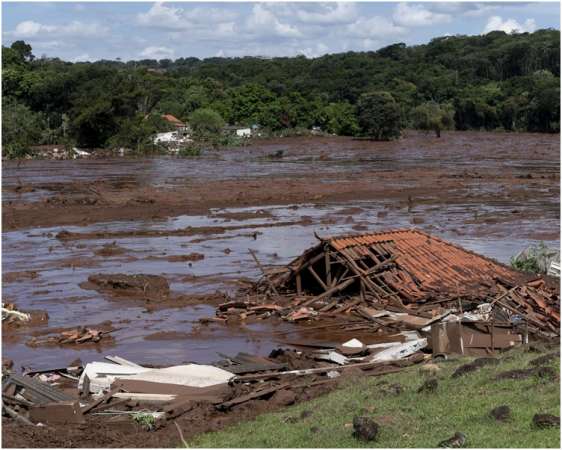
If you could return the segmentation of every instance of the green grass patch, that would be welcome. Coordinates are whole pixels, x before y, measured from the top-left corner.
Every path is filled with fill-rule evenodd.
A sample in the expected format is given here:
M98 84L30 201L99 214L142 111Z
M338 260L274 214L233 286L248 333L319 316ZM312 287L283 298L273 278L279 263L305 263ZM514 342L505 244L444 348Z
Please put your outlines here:
M459 431L467 436L465 447L522 448L560 448L560 429L536 429L532 424L532 416L537 413L560 415L560 391L559 380L547 380L533 376L527 379L495 381L496 375L503 371L528 367L528 362L540 355L518 349L502 355L498 366L486 366L471 373L454 379L450 376L458 366L475 358L464 358L440 363L441 371L437 377L439 384L436 393L417 393L418 389L428 376L421 374L417 365L400 373L378 377L362 377L344 382L340 388L324 396L286 408L281 411L258 416L255 420L228 427L221 431L198 435L189 442L190 447L267 447L353 447L430 448ZM365 415L374 419L381 427L376 441L367 443L354 439L350 425L355 415ZM513 417L505 423L497 422L488 413L498 405L509 405ZM401 394L391 393L387 386L398 383L403 387ZM559 357L548 363L560 374ZM302 411L312 411L311 415L301 419ZM293 417L298 419L286 421Z

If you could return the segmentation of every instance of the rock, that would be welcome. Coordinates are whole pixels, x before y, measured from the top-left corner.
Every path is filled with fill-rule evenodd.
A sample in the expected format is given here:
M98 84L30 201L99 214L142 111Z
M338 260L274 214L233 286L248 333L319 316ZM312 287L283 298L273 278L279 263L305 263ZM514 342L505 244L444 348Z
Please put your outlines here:
M353 435L358 439L368 442L375 440L379 430L379 426L371 418L363 416L355 416L353 420Z
M464 446L466 442L466 437L463 433L459 432L455 432L455 434L450 438L440 442L437 446L444 448L459 448Z
M560 427L560 417L549 414L535 414L532 420L534 425L538 428Z
M432 393L436 392L438 386L438 382L437 379L433 378L424 382L420 387L417 392L420 393L424 392L427 393Z
M501 421L502 422L510 419L511 417L511 410L509 406L505 405L502 405L495 408L490 411L490 415L497 421Z

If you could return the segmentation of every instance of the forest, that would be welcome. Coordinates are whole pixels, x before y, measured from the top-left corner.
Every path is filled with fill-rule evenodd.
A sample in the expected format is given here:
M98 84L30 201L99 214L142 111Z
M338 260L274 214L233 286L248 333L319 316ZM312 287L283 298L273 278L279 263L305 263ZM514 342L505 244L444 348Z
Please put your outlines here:
M560 31L546 28L532 33L510 34L498 31L476 36L449 36L436 38L423 45L408 46L400 42L375 51L331 54L316 58L297 57L185 58L173 60L108 61L70 63L56 58L36 57L31 46L22 40L2 47L2 109L3 157L20 157L30 152L32 145L57 144L87 148L129 148L142 150L149 144L154 133L166 129L161 114L171 114L194 125L203 121L200 130L219 133L223 124L246 126L258 125L268 133L316 127L327 133L384 140L398 138L402 129L415 128L432 131L439 135L442 129L520 131L558 133L560 129Z

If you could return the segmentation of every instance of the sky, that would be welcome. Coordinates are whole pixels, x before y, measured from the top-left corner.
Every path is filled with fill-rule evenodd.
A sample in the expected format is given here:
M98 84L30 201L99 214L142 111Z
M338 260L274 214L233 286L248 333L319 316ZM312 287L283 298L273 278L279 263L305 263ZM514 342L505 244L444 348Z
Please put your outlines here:
M156 59L187 57L287 56L302 55L312 58L328 53L376 50L392 43L403 42L409 45L428 43L434 37L459 34L477 35L496 30L511 32L530 32L543 28L560 28L560 2L338 2L314 3L295 2L16 2L2 1L2 44L9 45L17 39L31 43L35 56L57 57L69 61L93 61L101 59L123 60Z

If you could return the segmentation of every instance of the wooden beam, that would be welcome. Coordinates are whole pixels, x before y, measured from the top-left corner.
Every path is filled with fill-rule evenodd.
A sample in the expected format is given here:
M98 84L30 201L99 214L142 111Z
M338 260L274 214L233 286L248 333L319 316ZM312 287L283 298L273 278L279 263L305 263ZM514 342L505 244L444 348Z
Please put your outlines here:
M314 277L318 282L324 289L326 291L329 289L323 281L310 265L307 268L308 270Z
M332 278L331 272L331 268L330 253L328 249L325 249L324 253L325 257L325 261L326 279L326 284L327 286L331 286Z

